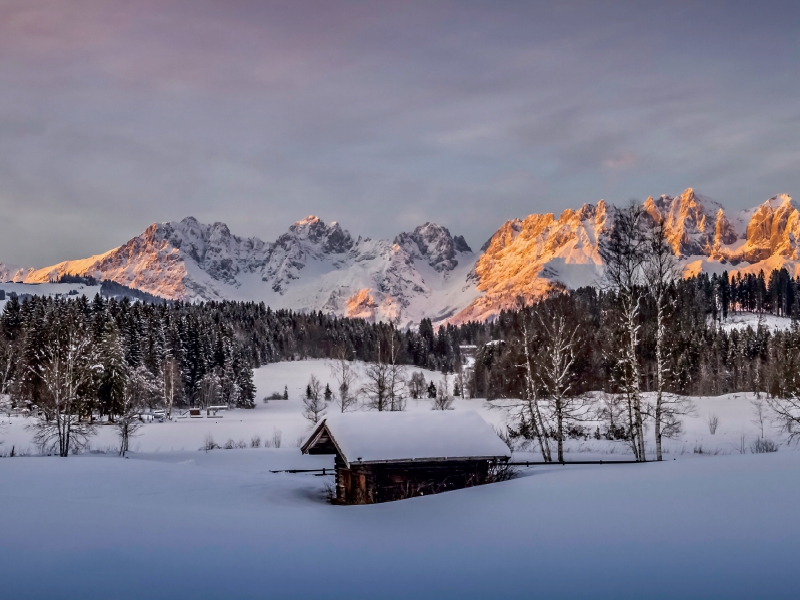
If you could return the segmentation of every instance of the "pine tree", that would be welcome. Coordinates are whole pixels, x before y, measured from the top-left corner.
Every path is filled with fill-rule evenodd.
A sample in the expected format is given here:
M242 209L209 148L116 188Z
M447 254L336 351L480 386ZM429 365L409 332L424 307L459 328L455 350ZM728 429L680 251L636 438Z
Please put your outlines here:
M5 304L0 321L0 327L4 336L10 340L15 340L21 324L21 309L17 294L12 294Z
M242 408L255 408L255 403L256 389L253 380L253 371L249 364L245 363L241 356L237 356L238 360L234 364L235 369L237 374L236 381L238 388L238 400L237 405Z
M101 350L100 355L102 370L99 376L97 393L98 409L102 415L108 415L112 417L121 414L124 401L125 392L128 381L128 366L125 360L120 334L115 324L110 319L105 322L101 338Z

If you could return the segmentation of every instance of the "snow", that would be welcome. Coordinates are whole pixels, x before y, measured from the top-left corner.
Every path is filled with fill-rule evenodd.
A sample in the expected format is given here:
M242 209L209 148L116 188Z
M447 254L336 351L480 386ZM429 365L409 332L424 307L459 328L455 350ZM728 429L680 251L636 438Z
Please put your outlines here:
M557 218L552 214L533 214L504 223L487 243L485 254L472 253L445 228L429 222L392 240L355 239L335 221L327 225L314 215L298 221L274 242L234 236L224 223L202 224L190 216L180 222L158 223L114 250L82 260L68 261L37 270L0 265L0 278L29 282L47 281L62 273L94 275L165 297L192 301L225 299L264 302L272 307L385 320L400 317L400 326L415 325L425 316L437 323L492 318L515 303L518 296L536 299L558 282L572 288L598 284L603 272L598 246L599 237L612 221L615 208L602 201L565 211ZM785 267L794 276L800 274L797 245L800 218L791 197L779 194L747 212L728 213L720 204L689 189L676 197L665 195L645 203L648 211L667 217L670 241L680 248L684 276L706 273L767 273Z
M256 409L223 411L210 418L180 418L162 423L147 424L131 442L131 449L140 452L162 452L198 449L203 446L207 435L211 435L217 444L222 445L228 441L249 443L253 436L260 436L262 440L272 439L274 434L280 433L283 447L296 447L307 438L314 426L302 416L304 408L302 400L309 379L312 373L321 381L323 388L327 383L335 391L337 383L331 374L333 360L310 360L269 364L254 370L254 382L257 392ZM7 423L4 430L0 430L0 450L9 451L12 445L19 451L33 451L31 434L25 427L31 420L21 417L10 418L0 415L0 423ZM109 449L117 444L116 434L112 426L101 426L92 443L95 449ZM431 412L431 401L408 399L407 411ZM454 404L457 410L476 407L483 411L483 400L457 400ZM359 379L355 386L364 384L365 363L355 361L352 366ZM288 389L289 400L270 400L265 404L263 399L276 392L283 394L285 385ZM421 369L409 369L408 373L422 370L427 380L439 381L441 374ZM502 415L493 411L488 416L494 424ZM339 408L332 403L326 413L333 416Z
M132 444L140 449L125 460L112 454L84 454L63 459L55 457L0 458L0 569L3 598L317 598L529 598L533 593L542 598L796 597L795 561L800 540L800 514L795 508L800 489L800 452L783 444L775 454L740 454L736 449L743 434L748 445L758 434L749 393L694 399L695 413L685 418L682 438L667 441L664 463L524 467L518 480L378 505L345 507L328 505L323 496L333 477L269 471L333 467L333 456L302 456L296 443L309 435L310 425L302 416L301 394L311 373L334 386L329 360L270 364L255 371L259 399L288 385L290 400L259 402L256 409L225 412L224 417L147 424ZM568 458L629 458L624 442L567 440ZM283 447L198 451L208 433L218 441L248 439L257 432L265 440L277 429L283 432ZM494 426L503 426L506 414L478 399L455 401L453 415L476 413ZM29 447L28 419L15 417L0 432L4 451ZM408 416L432 414L429 400L408 400ZM94 447L103 449L116 443L111 428L102 428ZM719 417L719 428L712 436L706 421L711 414ZM765 435L780 442L780 433L767 424ZM538 460L537 454L517 452L518 460Z
M9 282L0 282L0 290L4 290L6 296L5 300L0 300L0 311L2 311L12 292L20 296L27 294L41 296L63 296L73 298L82 295L90 299L100 292L101 286L99 285L94 286L72 283L47 283L33 284ZM77 295L68 295L72 291L77 292Z
M524 468L522 479L381 505L342 507L325 504L323 494L332 477L269 472L277 469L331 466L330 456L302 457L297 449L251 449L229 451L140 454L128 459L89 455L67 458L0 459L0 560L5 598L309 598L530 598L532 593L545 598L709 598L796 597L795 561L800 534L800 515L795 507L800 488L800 453L783 449L774 455L682 457L662 463Z
M755 330L758 326L760 321L763 326L770 330L787 330L791 328L792 324L792 319L788 317L784 317L770 314L762 314L746 312L741 313L737 312L729 312L726 320L722 322L721 326L724 330L729 331L736 329L745 329L749 326Z
M371 463L398 460L414 460L444 458L471 458L510 457L511 453L489 424L474 411L428 411L424 412L364 412L335 415L324 420L326 426L346 462Z
M603 273L597 238L611 224L615 208L602 201L565 211L557 218L552 214L533 214L505 222L486 244L487 253L475 254L456 242L447 229L429 222L392 240L355 239L335 221L327 225L314 215L298 221L273 243L233 235L224 223L202 224L191 216L179 222L157 223L116 249L82 260L67 261L37 270L0 264L0 278L29 282L46 282L63 273L94 275L165 297L192 301L225 299L264 302L272 307L378 319L400 318L400 325L415 325L425 316L437 323L492 318L503 308L512 306L520 294L531 300L547 292L555 281L572 288L598 284ZM689 188L680 195L648 199L645 206L667 218L670 240L679 245L684 276L706 273L768 273L786 267L793 276L800 275L797 244L800 219L791 197L781 193L752 209L730 214L721 205ZM754 260L768 254L767 258L751 264L743 259ZM746 234L754 223L752 240Z
M222 411L215 416L199 418L181 418L161 423L147 423L131 441L131 448L138 453L161 453L175 451L195 451L203 446L209 434L220 447L228 441L248 443L255 435L266 441L280 434L282 448L299 447L312 433L314 425L304 418L302 398L311 373L334 391L337 383L331 374L332 360L310 360L269 364L254 370L254 380L257 390L257 404L255 409ZM664 440L664 452L671 457L692 454L696 448L702 448L705 453L734 454L743 434L747 447L759 434L754 419L752 402L756 400L755 395L738 393L715 397L692 397L693 413L682 418L684 433L677 439ZM501 430L509 423L510 416L507 409L515 400L499 400L488 403L483 399L468 399L456 398L451 413L473 411L494 428ZM29 418L0 415L0 452L8 453L13 445L17 452L36 453L31 434L25 427L31 422ZM566 452L578 458L594 457L607 458L611 455L630 459L630 449L624 441L595 440L565 439ZM115 428L103 425L92 440L94 450L113 450L118 444ZM432 403L428 398L416 400L408 398L405 414L421 413L428 416L432 411ZM422 371L427 381L441 381L440 373L409 367L406 372ZM365 363L353 362L353 368L359 379L354 388L364 383ZM289 400L270 400L264 404L263 398L276 392L283 393L285 385L288 389ZM707 419L711 414L719 418L719 427L715 434L709 434ZM781 433L768 426L765 435L778 441ZM652 432L652 426L648 432L648 456L654 456L654 448L651 444ZM332 403L327 410L327 416L334 417L340 409ZM591 434L599 423L588 421L583 424ZM653 394L644 394L645 402L653 402ZM357 414L373 414L363 410Z

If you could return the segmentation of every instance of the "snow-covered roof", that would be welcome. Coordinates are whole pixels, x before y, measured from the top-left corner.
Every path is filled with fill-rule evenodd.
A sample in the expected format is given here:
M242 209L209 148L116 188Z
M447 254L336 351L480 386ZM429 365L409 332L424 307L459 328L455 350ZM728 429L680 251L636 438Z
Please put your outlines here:
M474 411L431 411L427 412L360 412L331 416L322 421L302 447L305 454L320 440L330 438L343 460L348 463L357 462L365 463L477 458L510 458L510 451L488 423Z

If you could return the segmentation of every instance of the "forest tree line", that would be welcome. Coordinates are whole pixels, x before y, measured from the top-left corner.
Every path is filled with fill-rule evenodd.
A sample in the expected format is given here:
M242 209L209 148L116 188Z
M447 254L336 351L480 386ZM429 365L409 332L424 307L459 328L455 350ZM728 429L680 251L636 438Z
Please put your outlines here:
M359 360L379 365L410 365L455 374L459 392L464 396L574 402L590 391L602 391L629 400L631 411L619 419L619 436L636 438L637 419L653 417L651 407L641 405L641 392L657 392L664 401L659 421L669 435L671 423L669 396L708 395L750 391L785 399L796 392L797 353L800 348L800 278L792 278L785 269L754 275L705 275L681 280L668 259L655 280L650 266L667 255L663 231L642 235L635 222L642 216L631 206L626 237L624 210L618 226L602 247L611 277L607 288L558 289L531 305L521 302L492 321L435 327L425 318L415 330L323 314L270 309L262 303L225 301L198 303L133 301L102 297L10 297L0 316L0 398L16 407L36 405L57 421L67 401L80 422L100 415L117 421L144 408L203 407L220 404L245 408L255 407L254 368L268 363L313 358ZM749 328L725 328L725 320L731 311L791 317L793 326L775 331L761 323ZM536 437L536 423L529 418L518 423L518 434ZM402 405L402 400L389 393L389 406ZM72 442L55 432L60 444ZM547 433L542 419L538 436ZM636 264L619 264L632 258Z

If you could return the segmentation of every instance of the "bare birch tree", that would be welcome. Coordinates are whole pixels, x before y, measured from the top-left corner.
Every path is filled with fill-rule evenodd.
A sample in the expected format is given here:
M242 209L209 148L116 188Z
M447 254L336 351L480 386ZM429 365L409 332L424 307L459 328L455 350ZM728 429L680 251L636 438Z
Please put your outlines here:
M365 405L372 410L385 411L390 410L388 398L388 373L389 369L386 363L380 361L378 362L369 364L366 369L366 382L362 387L362 391L367 399Z
M524 400L520 416L528 422L532 433L539 445L544 462L552 462L548 433L540 411L536 382L534 375L531 346L532 340L530 335L528 322L530 310L525 304L521 297L517 300L521 322L522 321L524 366L525 372L525 388L526 396Z
M358 400L357 390L355 384L357 377L348 358L346 349L342 347L334 349L333 358L333 363L331 367L331 373L337 383L338 395L336 398L336 402L342 413L346 412L357 404Z
M91 338L82 319L76 314L68 314L56 317L51 337L43 347L38 350L38 365L28 367L33 376L42 381L44 394L37 401L42 414L30 428L34 431L34 442L45 452L57 449L59 456L65 457L86 447L95 431L93 424L81 421L80 416L90 411L90 403L95 374L102 368L95 363Z
M409 391L413 399L419 399L424 397L427 392L427 384L423 372L419 371L412 373L409 379Z
M445 372L437 387L437 392L436 397L432 399L432 410L451 410L454 398L450 391L449 378L448 374Z
M322 389L321 384L314 374L312 374L307 385L306 392L303 401L305 408L304 417L314 424L317 424L324 415L328 405L324 400L322 396Z
M641 227L644 211L640 204L632 201L628 206L615 211L613 228L600 242L598 248L604 263L605 278L616 291L620 302L618 310L625 339L617 359L620 376L620 386L628 404L628 414L632 438L631 443L636 460L646 461L642 402L640 387L641 376L638 355L641 334L640 313L642 270L645 258L645 248L646 240Z
M141 413L146 406L159 398L160 391L157 379L141 364L130 375L127 382L120 413L115 420L115 425L120 441L119 455L124 457L129 448L130 438L136 435L136 433L144 424L141 418Z
M406 403L407 391L404 365L398 363L399 348L395 341L395 327L393 322L390 331L390 340L388 350L388 375L387 380L388 388L389 409L392 411L404 411L406 407Z
M656 397L654 409L654 424L657 461L662 461L662 438L663 434L665 385L670 372L667 347L665 343L666 323L669 308L668 304L669 286L679 275L677 260L667 238L666 222L662 219L652 228L645 245L645 257L643 271L648 290L654 301L656 308L656 326L655 330L656 346ZM666 416L669 425L668 432L675 429L677 421L677 413L675 403L673 403Z
M781 397L767 397L766 401L774 416L774 419L789 436L789 442L797 442L800 438L800 395L795 392L791 392Z
M220 379L216 373L212 372L205 374L198 383L199 392L198 396L201 408L206 409L212 405L216 405L220 398L221 390Z
M180 368L178 362L173 357L169 357L164 361L163 372L163 394L165 402L165 411L167 419L171 419L171 415L175 400L179 397L181 382Z
M4 396L10 394L12 385L14 381L15 366L18 360L16 348L13 343L0 336L0 396Z
M538 367L538 376L547 398L549 407L549 413L555 429L557 446L557 461L564 462L563 444L565 437L565 424L573 420L583 418L587 409L585 399L571 393L574 376L576 337L577 330L561 309L557 308L547 313L539 312L539 317L544 333L537 360Z
M369 364L366 370L366 382L362 387L362 391L367 397L366 407L380 411L400 411L405 410L406 402L406 385L403 366L397 363L398 352L394 342L394 328L391 332L391 342L378 341L377 362Z

